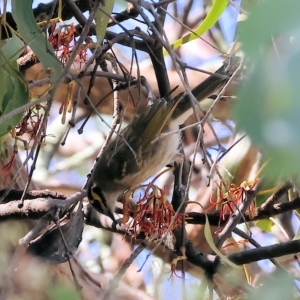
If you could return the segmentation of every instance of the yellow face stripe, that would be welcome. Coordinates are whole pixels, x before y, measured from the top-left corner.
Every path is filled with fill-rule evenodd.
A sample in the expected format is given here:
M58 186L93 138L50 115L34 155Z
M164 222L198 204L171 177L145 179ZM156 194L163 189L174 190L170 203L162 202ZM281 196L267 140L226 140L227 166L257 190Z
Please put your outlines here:
M103 212L108 209L107 208L105 201L99 194L94 191L94 188L91 189L91 193L93 201L94 202L90 202L93 204L96 200L98 203L98 204Z
M104 214L108 216L115 222L116 222L115 218L112 211L110 209L107 205L106 200L103 194L102 193L101 189L96 186L94 186L88 191L88 195L89 201L94 208L100 213Z

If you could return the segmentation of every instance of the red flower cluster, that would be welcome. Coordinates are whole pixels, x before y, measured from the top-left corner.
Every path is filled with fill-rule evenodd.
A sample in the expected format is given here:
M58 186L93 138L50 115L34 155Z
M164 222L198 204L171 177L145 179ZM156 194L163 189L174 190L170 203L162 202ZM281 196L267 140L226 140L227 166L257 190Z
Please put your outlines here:
M146 189L142 198L138 201L134 210L129 208L130 212L133 213L133 218L131 222L129 232L131 236L135 237L139 234L143 233L144 234L151 239L159 239L163 238L165 233L169 230L170 233L179 226L181 225L182 216L183 215L179 214L175 217L175 212L172 205L168 200L165 194L165 190L157 187L152 184L150 184ZM133 195L134 191L130 194ZM150 189L152 191L149 193ZM124 204L125 209L127 209Z
M68 61L70 54L73 50L76 44L76 40L75 37L78 36L74 24L57 26L57 22L52 22L52 23L48 30L49 37L48 40L52 45L54 49L59 60L64 64ZM78 55L80 63L86 61L87 50L89 49L89 44L85 45L82 45L82 48Z
M221 209L220 216L220 221L225 219L225 215L229 214L232 215L239 205L245 198L247 192L252 191L256 186L259 180L257 177L252 181L246 181L242 182L239 186L232 184L227 186L223 181L218 187L218 194L216 202L210 201L216 209ZM253 218L256 206L255 199L249 207L248 211L250 218Z

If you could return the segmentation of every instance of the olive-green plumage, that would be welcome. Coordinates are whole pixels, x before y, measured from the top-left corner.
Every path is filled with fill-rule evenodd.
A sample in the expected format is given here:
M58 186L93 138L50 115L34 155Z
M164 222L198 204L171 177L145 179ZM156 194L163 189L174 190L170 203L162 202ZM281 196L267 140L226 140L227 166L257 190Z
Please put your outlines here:
M146 180L157 173L166 165L173 162L172 160L177 153L180 141L180 133L174 133L160 137L160 133L176 130L192 112L189 97L182 94L167 102L165 99L161 99L154 104L148 107L146 111L137 117L114 139L110 141L100 158L97 162L87 185L87 190L89 201L99 212L107 215L114 219L113 214L116 202L117 196L128 189ZM228 82L228 78L236 68L223 65L216 73L224 75L224 77L211 76L194 89L196 98L200 101L206 98L221 88Z
M96 164L93 172L87 187L89 199L94 206L98 205L97 210L111 216L111 211L114 208L116 200L118 194L144 181L150 177L171 161L178 151L179 139L179 133L173 134L160 138L158 138L163 131L168 130L168 122L178 102L173 100L167 103L163 98L158 103L148 107L146 112L137 117L113 140L108 144L99 160ZM102 202L101 206L96 201Z

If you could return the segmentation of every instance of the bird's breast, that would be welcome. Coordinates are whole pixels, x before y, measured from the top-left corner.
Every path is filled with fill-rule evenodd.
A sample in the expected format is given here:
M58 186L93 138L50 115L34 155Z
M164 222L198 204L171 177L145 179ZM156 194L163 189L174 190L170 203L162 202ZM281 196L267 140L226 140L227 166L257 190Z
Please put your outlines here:
M139 165L135 169L136 173L134 172L131 173L125 168L130 165L126 163L126 160L123 164L123 168L122 172L128 176L124 177L119 181L118 179L117 182L122 182L126 181L126 186L131 187L135 186L145 181L156 174L164 167L168 164L173 162L174 158L178 152L179 145L180 141L180 133L173 133L168 135L160 137L148 147L149 149L144 150L142 154L139 155L141 159L135 163Z

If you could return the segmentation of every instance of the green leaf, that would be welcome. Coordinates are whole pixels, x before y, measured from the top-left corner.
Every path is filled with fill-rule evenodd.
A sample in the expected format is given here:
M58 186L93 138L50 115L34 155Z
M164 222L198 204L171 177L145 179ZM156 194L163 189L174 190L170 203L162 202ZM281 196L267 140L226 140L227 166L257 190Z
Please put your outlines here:
M204 235L206 239L207 242L213 251L227 264L235 269L242 269L242 266L237 265L235 264L231 261L224 255L220 252L220 250L216 247L212 236L208 218L206 214L205 215L206 221L204 227Z
M178 40L171 45L172 49L175 49L184 44L194 40L198 38L203 35L206 31L213 27L218 20L228 4L228 0L214 0L210 10L209 11L207 15L203 21L194 31L194 33L190 33L186 35L182 38ZM164 50L164 55L166 55L168 51Z
M260 146L264 157L271 159L266 168L265 173L275 179L279 175L289 176L298 172L300 165L299 157L300 147L300 137L299 133L300 123L300 103L298 99L300 92L300 86L298 81L300 77L300 32L298 24L298 16L299 2L292 0L285 2L278 0L267 0L259 5L255 5L251 11L249 19L241 24L240 37L243 44L243 48L251 64L251 73L238 92L239 98L234 108L234 113L238 129L245 131L256 145Z
M0 96L0 117L2 113L3 114L6 107L11 96L13 87L12 82L10 76L8 76L7 72L2 68L0 68L0 78L2 85L1 83Z
M4 111L0 111L0 118L5 115L17 108L27 103L29 98L29 92L28 87L24 79L22 74L18 71L18 67L16 62L8 62L9 68L0 68L0 82L5 85L5 89L0 94L0 107ZM19 123L21 119L23 114L20 113L0 124L0 137L6 134Z
M106 32L108 21L109 23L109 16L111 15L112 11L115 1L113 0L107 0L103 2L100 2L100 4L95 15L96 25L97 43L97 47L99 47L103 40ZM105 3L104 4L104 5L101 4Z
M18 28L18 31L21 37L30 47L37 56L42 64L45 70L51 70L50 78L52 83L56 82L59 79L62 72L62 65L56 57L52 45L48 41L45 36L40 30L35 21L32 10L32 0L12 0L12 14Z
M0 52L1 52L0 59L0 64L1 68L7 61L13 60L17 60L22 53L24 48L24 44L20 38L19 38L15 35L14 35L1 47Z
M6 76L3 72L8 69L8 72L13 74L18 68L15 61L23 52L24 44L15 34L0 48L0 76L1 80L0 99L0 114L4 112L4 108L6 107L9 97L9 90L12 90L12 81L10 80L10 76ZM19 73L14 75L19 76ZM24 82L26 85L25 79Z

